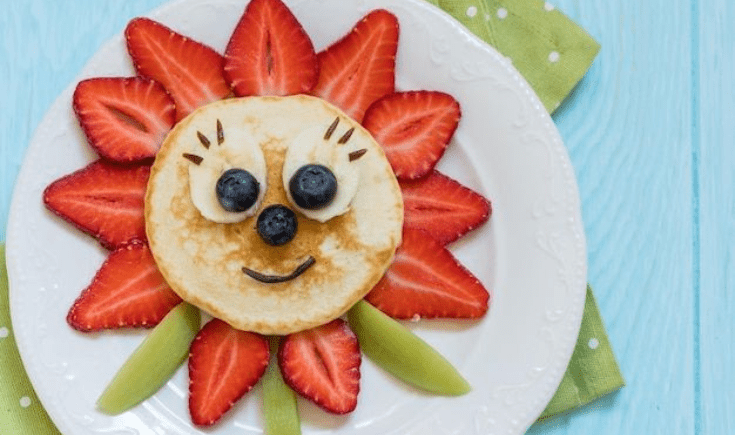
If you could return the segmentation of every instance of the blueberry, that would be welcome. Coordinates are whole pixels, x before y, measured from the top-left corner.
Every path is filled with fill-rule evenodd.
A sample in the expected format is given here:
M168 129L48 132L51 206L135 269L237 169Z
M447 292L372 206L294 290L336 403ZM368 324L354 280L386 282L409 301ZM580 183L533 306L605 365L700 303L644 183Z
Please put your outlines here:
M296 204L303 209L312 210L323 208L332 202L336 194L337 188L337 182L336 178L330 169L322 165L314 164L307 164L297 170L290 180L289 185L291 196Z
M219 178L216 185L216 192L219 203L226 210L232 212L242 212L247 210L253 206L257 201L259 193L260 187L259 183L251 173L243 169L235 168L225 171Z
M289 208L283 205L276 204L263 209L257 219L257 230L262 239L270 245L279 246L287 243L293 239L297 230L297 221L295 213Z

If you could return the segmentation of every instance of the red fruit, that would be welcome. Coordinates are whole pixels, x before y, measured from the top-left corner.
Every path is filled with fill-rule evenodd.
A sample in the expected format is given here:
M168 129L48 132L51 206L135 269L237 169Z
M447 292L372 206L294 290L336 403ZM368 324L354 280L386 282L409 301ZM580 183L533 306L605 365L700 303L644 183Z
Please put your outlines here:
M379 99L370 106L365 114L363 125L384 149L397 177L405 179L414 179L424 176L433 169L436 163L442 156L459 123L461 113L459 103L451 96L445 93L428 91L412 91L391 94Z
M150 171L150 166L121 166L99 160L84 168L55 181L45 189L43 199L46 206L54 213L83 231L98 239L103 246L112 249L134 240L145 240L144 199Z
M404 227L424 230L442 245L455 241L470 231L487 221L491 213L491 204L486 198L435 170L425 177L417 180L399 180L404 200Z
M399 25L396 16L385 10L375 10L363 18L346 36L318 54L320 73L318 82L312 93L334 104L358 122L362 121L366 109L376 100L394 91L395 69L395 61L398 43Z
M232 35L225 52L224 74L237 96L260 95L275 95L282 96L309 92L315 86L318 76L318 63L312 42L290 10L279 0L251 0Z
M223 76L224 58L210 47L186 37L159 23L147 18L136 18L131 20L125 30L127 47L138 74L161 83L171 95L176 105L176 120L180 120L197 108L208 103L219 100L230 94L230 89Z
M349 413L355 409L359 387L361 355L357 339L346 322L340 319L335 319L329 323L312 329L289 335L281 343L278 357L280 366L285 382L295 391L327 411L338 414Z
M189 408L193 424L201 426L213 425L246 393L251 390L264 373L269 361L269 345L265 338L257 334L235 329L219 319L213 319L204 326L194 339L191 346L188 366L190 379L189 390Z
M89 286L81 294L71 308L67 316L67 322L75 329L86 332L127 327L152 327L159 323L169 311L181 302L181 298L169 288L158 269L148 246L140 241L121 246L113 251L102 265Z
M420 230L404 229L402 244L397 250L394 262L373 290L366 296L366 300L391 317L402 319L431 318L478 318L483 316L488 308L489 294L481 282L459 263L447 249Z
M135 76L134 78L95 78L82 81L77 85L73 98L73 107L82 128L91 146L104 158L120 162L127 163L154 157L167 133L174 124L175 110L174 102L159 83Z

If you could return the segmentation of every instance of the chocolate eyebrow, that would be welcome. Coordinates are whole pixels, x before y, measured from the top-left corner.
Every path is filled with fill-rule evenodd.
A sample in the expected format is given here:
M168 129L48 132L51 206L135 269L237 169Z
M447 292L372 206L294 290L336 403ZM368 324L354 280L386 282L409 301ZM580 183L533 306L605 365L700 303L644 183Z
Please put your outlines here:
M324 140L329 140L336 129L339 123L339 117L336 117L332 124L330 125L325 133L324 138Z

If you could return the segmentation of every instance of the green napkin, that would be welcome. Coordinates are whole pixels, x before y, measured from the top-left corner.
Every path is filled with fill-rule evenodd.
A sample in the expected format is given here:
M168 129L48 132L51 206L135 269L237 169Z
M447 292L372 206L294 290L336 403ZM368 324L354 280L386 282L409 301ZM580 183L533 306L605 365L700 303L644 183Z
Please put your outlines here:
M548 111L553 112L560 104L584 75L600 49L600 45L584 31L550 3L539 0L425 0L443 9L459 21L480 38L495 48L504 55L511 58L514 66L530 84Z
M527 80L550 112L554 111L586 72L600 48L590 36L547 2L536 0L426 0L451 14L479 37L510 58L515 66ZM609 343L591 288L588 287L583 320L578 340L568 369L557 391L540 418L544 419L579 407L623 386L624 382ZM15 344L10 321L4 247L0 243L0 426L3 434L29 434L46 435L59 434L40 403L25 372Z
M555 394L539 418L539 421L561 414L587 404L624 386L624 380L621 374L606 333L591 287L588 285L582 323L577 342L570 362L566 372Z
M0 430L4 434L24 434L45 435L60 434L57 430L41 405L24 370L15 342L12 330L9 310L7 273L6 269L4 244L0 244Z

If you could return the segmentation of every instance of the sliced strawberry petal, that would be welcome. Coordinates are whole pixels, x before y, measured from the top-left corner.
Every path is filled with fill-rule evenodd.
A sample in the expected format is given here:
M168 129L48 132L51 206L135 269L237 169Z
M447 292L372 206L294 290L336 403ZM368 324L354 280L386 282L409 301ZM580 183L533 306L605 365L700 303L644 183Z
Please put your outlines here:
M336 319L329 323L312 329L289 335L282 341L279 351L279 364L286 383L295 391L327 411L338 414L348 413L355 409L359 390L361 355L357 339L346 322L340 319Z
M230 89L223 76L224 57L210 47L188 38L153 20L146 18L136 18L131 20L125 30L127 47L138 74L161 83L171 95L176 105L176 120L180 120L197 108L208 103L219 100L230 94Z
M450 95L433 91L411 91L390 94L376 101L368 108L363 121L363 125L384 149L397 177L405 179L414 179L422 177L431 171L442 156L458 125L461 115L459 103Z
M90 144L100 156L110 160L126 163L148 159L154 157L166 135L173 125L175 117L175 107L173 101L160 84L144 78L96 78L81 81L77 86L73 98L73 107L82 128Z
M478 279L459 263L449 251L423 231L408 229L404 230L402 245L397 250L394 262L373 290L367 295L366 300L390 316L399 319L435 318L478 318L483 316L488 309L489 293Z
M44 190L43 199L47 208L79 229L98 239L103 246L112 249L134 240L145 240L144 199L151 166L122 166L98 160L84 168L55 181Z
M318 54L320 73L318 82L312 93L328 101L341 109L355 120L361 122L367 108L375 101L385 95L392 93L395 87L395 63L399 33L398 19L391 13L385 10L376 10L371 12L355 25L346 36Z
M257 334L235 329L219 319L213 319L205 325L192 342L188 366L190 379L189 392L190 392L189 407L193 423L200 426L214 425L245 393L251 390L264 373L269 361L269 345L265 338Z
M226 78L238 96L259 95L274 95L283 96L309 92L314 86L318 78L318 63L312 42L290 10L279 0L251 0L236 27L226 48L224 70Z
M169 311L181 302L181 298L169 288L158 269L147 245L139 241L122 246L111 252L89 285L75 302L67 315L67 321L75 329L86 332L127 327L152 327L159 323Z
M441 244L445 245L460 238L471 230L476 228L488 220L491 213L491 203L481 195L435 170L425 177L417 180L399 180L404 200L404 227L424 230Z

